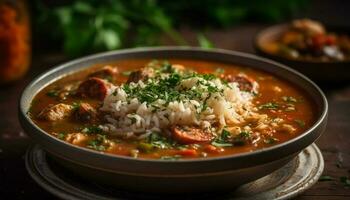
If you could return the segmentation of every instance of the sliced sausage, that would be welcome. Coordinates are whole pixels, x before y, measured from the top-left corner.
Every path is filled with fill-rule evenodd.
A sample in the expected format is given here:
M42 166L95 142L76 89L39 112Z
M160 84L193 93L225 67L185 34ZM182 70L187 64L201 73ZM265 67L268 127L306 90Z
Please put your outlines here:
M209 132L206 132L201 129L193 127L183 126L176 126L172 128L172 135L174 139L180 143L185 144L200 143L204 142L208 142L212 140L213 139L213 135Z
M132 82L136 83L140 80L144 81L153 76L154 76L154 70L152 68L146 67L139 70L135 71L134 71L130 74L128 78L127 83L131 83Z
M89 75L89 77L94 77L104 79L110 82L115 82L117 78L117 76L119 72L117 67L113 67L108 65L109 66L106 66L101 69L96 71Z
M238 83L239 90L246 91L250 92L254 90L254 80L246 76L242 75L238 75L234 76L230 75L225 75L227 76L223 76L222 79L227 81L230 82L234 82Z
M91 122L96 121L97 116L97 112L95 108L93 108L90 104L86 103L81 103L75 111L74 114L75 119L79 121L80 122Z
M108 92L108 90L111 86L111 84L102 79L94 77L92 77L85 81L80 84L77 91L77 95L81 97L86 97L101 100L103 100L106 96Z
M49 121L58 121L68 117L71 116L71 115L73 108L71 105L69 105L62 103L61 103L54 105L50 105L39 113L38 117L39 119L43 119Z

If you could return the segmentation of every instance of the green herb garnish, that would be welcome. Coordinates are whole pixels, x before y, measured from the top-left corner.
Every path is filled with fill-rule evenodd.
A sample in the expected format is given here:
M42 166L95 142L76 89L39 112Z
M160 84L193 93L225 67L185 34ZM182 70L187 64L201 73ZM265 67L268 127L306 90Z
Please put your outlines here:
M74 111L79 109L81 104L81 102L73 102L72 106Z
M271 110L275 110L279 108L279 105L278 104L273 102L268 102L270 103L263 104L258 107L260 110L266 110L264 109Z
M301 120L297 119L295 119L294 122L296 122L298 126L303 128L305 126L305 122Z
M83 133L92 134L102 134L103 132L103 130L97 126L89 126L91 127L86 127L83 129L82 130Z
M265 138L264 143L269 144L273 144L279 141L278 139L273 137L270 137L266 139Z
M66 135L66 133L64 132L60 132L57 134L57 138L63 140L65 139Z
M233 138L233 141L234 145L244 145L249 139L250 141L251 135L251 133L247 131L243 131L241 132L236 136Z
M144 152L150 152L156 149L166 149L177 146L177 144L165 137L160 135L159 133L153 132L147 137L145 141L142 141L138 143L138 149Z
M106 140L107 140L106 135L102 135L98 134L95 139L89 141L87 145L87 147L98 151L105 151L107 148L104 144Z
M225 129L223 129L221 135L214 140L211 144L214 146L219 147L228 147L233 146L232 142L230 141L229 141L231 137L231 133Z
M58 97L59 93L57 90L51 90L47 92L46 95L53 98Z
M297 99L291 96L284 96L283 95L282 100L289 103L297 103L298 102Z
M121 74L124 76L128 76L133 72L131 71L123 71Z

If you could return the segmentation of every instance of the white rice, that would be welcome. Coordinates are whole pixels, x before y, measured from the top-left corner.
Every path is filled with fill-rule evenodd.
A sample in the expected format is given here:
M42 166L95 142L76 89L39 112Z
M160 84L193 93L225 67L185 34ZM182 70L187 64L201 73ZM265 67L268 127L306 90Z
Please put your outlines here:
M142 102L137 98L132 98L124 91L123 86L113 86L104 100L101 110L106 113L105 117L108 123L99 126L105 131L113 135L127 137L133 137L142 139L148 136L151 132L156 131L166 130L170 127L176 125L181 125L198 126L204 129L212 129L210 130L220 129L226 126L234 126L242 123L254 113L254 107L252 101L255 96L251 93L240 90L236 82L225 84L219 79L207 80L200 77L193 77L181 81L179 85L174 89L203 89L205 91L207 86L197 84L198 80L204 82L208 85L218 88L221 92L203 92L201 99L184 99L177 101L166 102L165 100L159 99L151 103ZM131 83L130 86L144 88L148 83L140 81L137 83ZM205 101L207 106L203 109ZM256 84L255 90L258 88Z

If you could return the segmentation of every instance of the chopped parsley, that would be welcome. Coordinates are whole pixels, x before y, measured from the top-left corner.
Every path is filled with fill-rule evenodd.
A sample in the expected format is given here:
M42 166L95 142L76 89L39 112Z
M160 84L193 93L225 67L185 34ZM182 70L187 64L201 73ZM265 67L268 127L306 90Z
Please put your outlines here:
M305 126L305 122L301 120L297 119L295 119L294 122L296 122L298 126L303 128Z
M297 103L298 102L297 99L291 96L284 96L283 95L282 100L289 103Z
M266 139L265 138L264 143L269 144L273 144L279 141L278 139L273 137L270 137Z
M169 139L155 132L154 132L150 134L145 141L142 141L138 143L138 149L144 152L150 152L156 149L168 149L174 147L176 147L176 143L173 142Z
M236 145L244 145L247 141L251 139L251 133L247 131L244 131L240 132L235 138L234 136L233 143Z
M97 126L89 126L91 127L86 127L82 129L83 134L84 133L91 134L102 134L103 132L103 130Z
M233 146L232 142L230 142L231 137L231 133L225 129L223 129L221 135L214 140L211 144L214 146L219 147L228 147Z
M171 73L175 71L171 64L167 62L164 62L160 68L159 71L162 73Z
M79 109L81 104L81 102L73 102L72 106L74 111Z
M104 144L106 140L107 140L106 135L104 135L98 134L95 139L89 141L87 145L87 147L98 151L105 151L107 148Z
M279 108L279 105L276 103L272 102L268 102L268 103L260 105L259 108L261 110L275 110Z
M121 74L124 76L128 76L133 72L131 71L123 71Z
M57 90L51 90L47 92L46 95L50 97L54 97L52 98L58 97L59 93L59 91Z
M66 133L64 132L60 132L57 134L57 138L63 140L66 138Z
M129 100L136 98L142 103L146 102L147 104L151 104L159 100L163 100L167 103L177 101L182 101L190 99L195 100L201 101L206 100L211 97L215 93L223 94L223 90L208 81L218 78L212 74L199 74L191 72L192 73L178 73L173 71L168 74L161 73L147 80L147 84L141 85L133 83L134 84L124 84L122 88L128 96ZM190 88L184 87L181 83L186 80L192 78L198 78L195 86ZM168 64L169 65L164 65L164 69L172 65ZM116 95L118 91L114 91L113 95Z

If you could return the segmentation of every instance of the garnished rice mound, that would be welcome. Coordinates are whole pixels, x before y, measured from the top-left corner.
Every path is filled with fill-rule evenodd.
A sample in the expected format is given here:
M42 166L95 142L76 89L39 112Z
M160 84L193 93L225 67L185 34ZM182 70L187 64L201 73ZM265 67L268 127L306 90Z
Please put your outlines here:
M142 139L147 137L153 132L162 132L171 136L172 132L172 127L178 126L185 127L196 127L204 131L210 132L216 137L223 133L224 129L238 135L244 132L248 133L253 129L260 129L262 133L269 133L267 125L272 124L278 127L279 119L270 120L266 114L257 114L258 109L253 103L253 99L258 93L258 84L253 81L249 83L231 82L222 79L212 74L201 74L191 71L186 71L171 69L166 71L163 69L152 71L152 76L143 81L126 83L122 85L111 87L107 96L104 100L101 110L106 113L105 118L109 122L99 127L105 131L113 135L136 139ZM244 90L244 84L251 84L250 90ZM255 139L259 139L259 133L255 135ZM244 73L238 77L245 78ZM248 122L257 122L252 123L248 126Z

